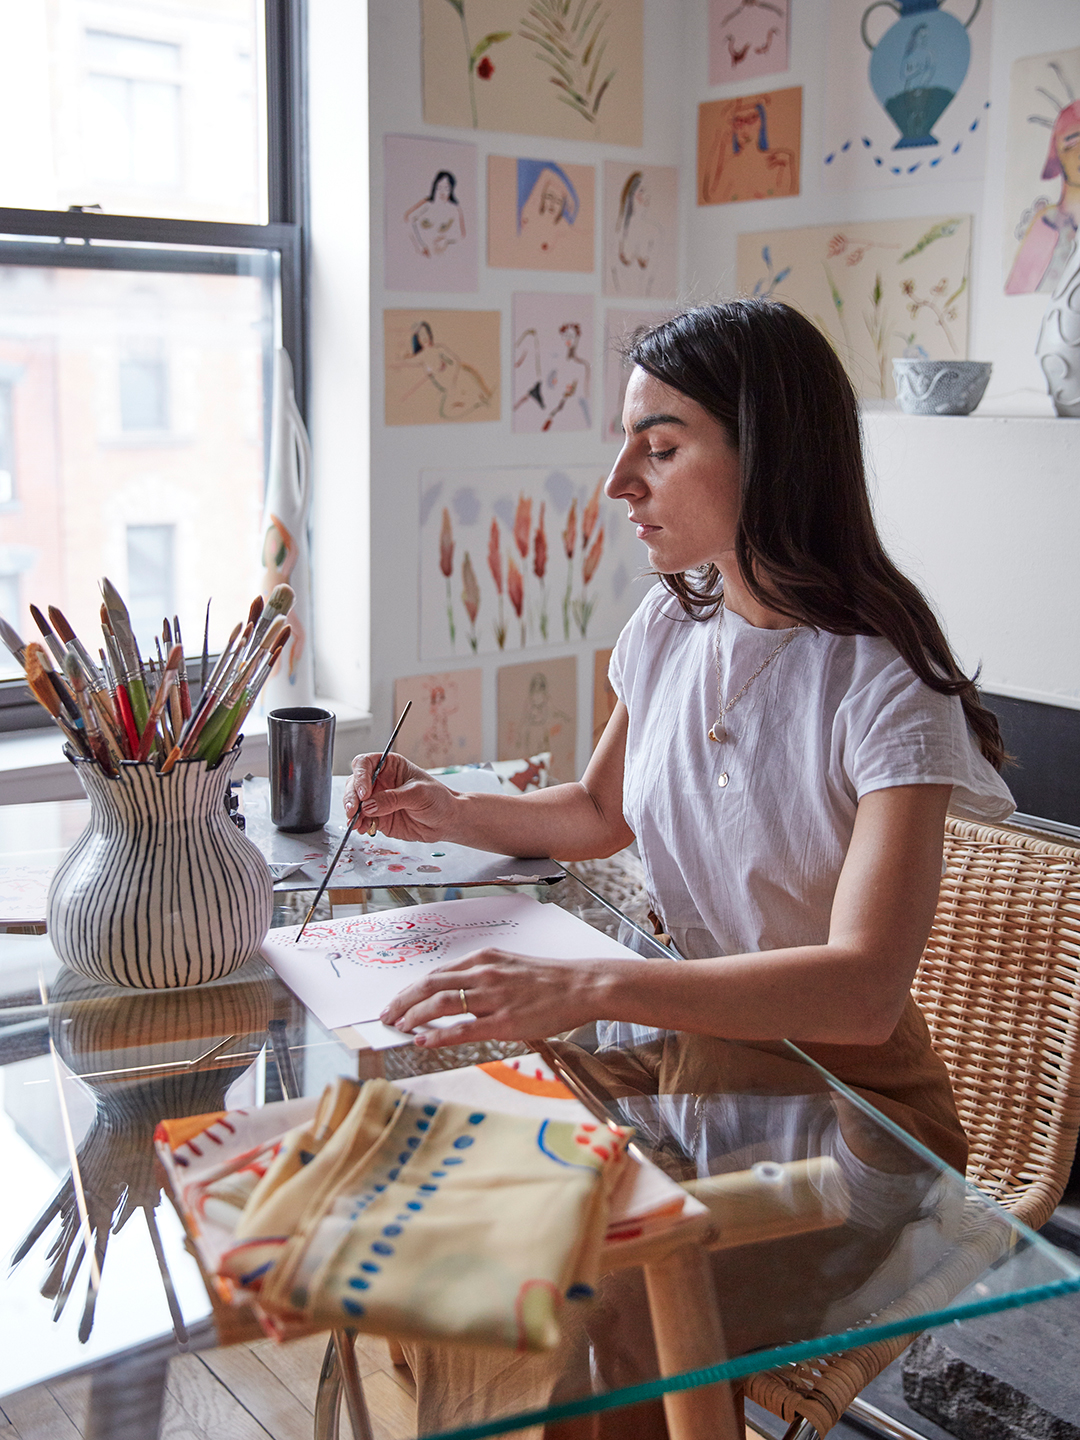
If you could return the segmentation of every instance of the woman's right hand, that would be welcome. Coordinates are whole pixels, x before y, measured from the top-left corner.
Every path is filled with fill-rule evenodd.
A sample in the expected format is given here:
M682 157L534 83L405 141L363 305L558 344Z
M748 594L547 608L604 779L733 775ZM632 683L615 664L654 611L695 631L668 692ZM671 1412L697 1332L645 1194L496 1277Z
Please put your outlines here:
M352 762L352 774L346 786L344 800L346 814L351 820L359 803L361 811L361 825L368 820L376 821L379 831L390 838L418 842L435 841L447 838L455 796L452 791L401 755L390 753L372 790L371 778L380 757L377 752L356 756Z

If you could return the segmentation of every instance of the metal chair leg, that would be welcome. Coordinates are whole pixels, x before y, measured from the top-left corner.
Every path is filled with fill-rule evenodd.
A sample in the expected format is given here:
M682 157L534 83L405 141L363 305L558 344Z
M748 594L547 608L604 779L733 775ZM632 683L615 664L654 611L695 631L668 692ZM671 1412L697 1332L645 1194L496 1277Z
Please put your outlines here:
M322 1363L315 1404L314 1440L339 1440L341 1399L344 1394L354 1440L374 1440L355 1356L352 1331L334 1330L332 1334Z
M924 1436L907 1425L866 1402L860 1398L854 1398L845 1413L858 1421L859 1425L872 1433L883 1437L887 1440L925 1440Z
M819 1434L815 1427L805 1418L800 1418L791 1423L784 1435L783 1440L820 1440Z

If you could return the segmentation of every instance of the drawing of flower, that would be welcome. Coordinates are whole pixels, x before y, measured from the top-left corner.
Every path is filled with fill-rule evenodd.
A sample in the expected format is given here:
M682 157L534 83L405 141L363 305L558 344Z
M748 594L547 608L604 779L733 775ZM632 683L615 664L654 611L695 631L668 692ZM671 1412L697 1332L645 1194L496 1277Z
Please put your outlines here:
M521 494L516 508L514 526L514 541L523 560L527 558L530 540L532 502L531 498L527 498Z
M792 267L788 266L774 274L770 247L766 245L762 247L761 254L766 267L767 275L755 282L753 293L754 297L771 298L775 291L791 272ZM830 255L837 241L842 241L842 237L835 237L830 246Z
M864 316L864 321L877 357L879 390L881 398L887 398L887 351L890 325L890 321L887 310L882 308L884 293L881 274L877 273L871 295L872 310Z
M555 71L548 79L562 92L557 98L590 123L594 123L603 97L616 73L615 68L602 75L601 63L607 46L606 28L610 13L599 3L587 4L585 0L534 0L528 6L518 32L521 37L536 44L535 58Z
M592 496L583 511L582 522L583 550L588 545L599 516L600 493L604 482L602 478L597 484Z
M959 313L954 304L966 290L967 278L966 273L956 288L942 301L931 298L922 298L917 294L914 281L910 279L903 281L900 288L909 301L907 308L912 320L917 317L921 309L929 309L945 336L954 355L958 353L954 339L947 322L957 320ZM930 292L931 296L941 296L951 283L944 277ZM909 339L914 340L914 331Z
M573 571L573 558L576 550L577 528L577 502L575 498L571 503L565 528L562 533L564 549L568 561L566 590L562 605L564 632L564 640L570 640L570 614Z
M582 572L583 587L581 597L573 602L573 614L582 638L586 637L588 624L597 601L589 598L587 588L594 575L602 557L604 532L601 527L591 548L584 557Z
M507 591L520 624L521 645L524 649L526 642L526 626L523 618L524 606L524 585L522 573L512 553L508 556L507 567Z
M470 556L466 551L462 569L462 579L463 583L462 600L470 621L471 631L469 638L471 649L475 653L478 647L476 631L476 621L480 605L480 590Z
M456 643L456 630L453 611L451 588L451 579L453 572L453 563L454 545L452 525L448 509L444 507L440 535L440 569L446 580L447 612L452 648Z
M488 80L494 72L494 67L487 53L493 45L512 38L512 32L506 31L490 32L473 46L469 35L465 11L465 0L448 0L460 19L466 56L469 92L473 128L478 128L478 119L474 83L474 75L479 74L482 79Z
M489 536L488 559L489 568L495 583L499 598L499 610L498 619L494 626L494 630L499 649L504 649L506 634L504 619L502 564L499 527L497 519L493 519Z
M534 541L534 572L541 585L541 608L539 624L542 637L546 642L548 636L548 620L545 576L548 552L546 534L544 526L545 516L545 502L542 501Z

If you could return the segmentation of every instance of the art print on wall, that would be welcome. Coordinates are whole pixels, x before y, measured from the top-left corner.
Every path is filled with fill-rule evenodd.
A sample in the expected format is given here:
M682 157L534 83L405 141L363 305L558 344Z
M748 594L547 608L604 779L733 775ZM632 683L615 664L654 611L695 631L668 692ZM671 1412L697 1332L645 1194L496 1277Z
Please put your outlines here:
M674 298L677 284L677 233L678 171L676 167L648 166L609 161L604 163L603 186L603 293L609 296Z
M497 758L501 760L547 752L551 755L550 772L553 782L566 782L576 779L577 664L574 656L553 659L541 658L533 662L500 667L497 677Z
M492 267L561 271L592 272L594 268L594 207L595 169L591 166L562 164L550 159L488 156L488 262Z
M394 712L399 715L408 701L413 703L410 722L403 730L397 750L425 769L475 763L482 761L482 671L478 668L399 678L394 681Z
M578 0L422 0L423 116L425 123L634 146L643 144L643 0L608 0L603 4L585 4Z
M801 122L802 87L791 88L702 103L698 109L697 168L697 204L704 206L797 195L800 189Z
M513 431L521 433L545 433L555 431L583 431L591 428L594 411L593 386L594 364L593 301L590 295L533 293L513 296L512 321Z
M626 504L609 500L602 492L607 473L599 466L424 471L420 477L420 656L429 660L539 648L589 640L612 643L646 591L647 553L626 516Z
M892 358L903 355L936 359L966 359L968 324L968 288L971 216L949 216L846 223L741 235L737 247L737 280L741 293L784 300L800 309L829 336L861 397L893 398Z
M384 137L384 272L387 289L435 292L474 292L478 289L479 217L477 201L477 154L475 145L389 134Z
M725 84L786 71L789 65L789 0L709 0L709 85Z
M384 310L385 424L390 425L463 423L500 419L500 312L429 309L399 310Z
M985 167L985 144L989 91L991 0L947 0L920 6L871 5L865 0L830 0L824 143L821 155L824 185L838 189L860 189L920 183L937 178L955 180L981 178Z
M631 368L623 359L622 348L631 336L639 329L656 325L666 318L665 312L634 310L608 309L605 319L602 434L604 439L623 443L622 417L623 405Z
M1080 84L1080 48L1017 60L1012 67L1006 159L1003 250L1006 294L1052 293L1065 271L1074 250L1080 217Z

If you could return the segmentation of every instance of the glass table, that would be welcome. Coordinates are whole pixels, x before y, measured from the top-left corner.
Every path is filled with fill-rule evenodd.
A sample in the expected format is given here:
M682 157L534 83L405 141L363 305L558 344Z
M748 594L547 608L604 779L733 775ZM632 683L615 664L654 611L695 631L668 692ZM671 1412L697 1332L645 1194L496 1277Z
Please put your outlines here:
M791 1045L750 1046L667 1034L602 1026L548 1042L542 1054L592 1115L634 1127L638 1150L696 1197L681 1221L609 1242L597 1295L564 1307L564 1343L549 1355L409 1350L421 1390L420 1433L465 1440L632 1405L664 1405L674 1437L733 1436L737 1427L728 1382L771 1367L1080 1289L1080 1271L1070 1257L1026 1230ZM220 982L193 990L147 993L97 987L61 967L45 936L0 935L0 1047L3 1251L14 1260L0 1303L0 1396L91 1366L90 1434L139 1440L156 1435L167 1360L179 1351L218 1345L207 1294L155 1165L150 1137L159 1120L319 1093L338 1074L386 1076L405 1085L421 1067L444 1069L494 1058L491 1049L356 1051L322 1028L260 958ZM558 883L515 888L568 909L649 954L667 953L571 873ZM339 1376L331 1353L316 1418L323 1436L336 1435ZM434 900L439 890L399 889L368 894L375 906ZM691 1078L682 1094L657 1094L658 1077L674 1068Z

